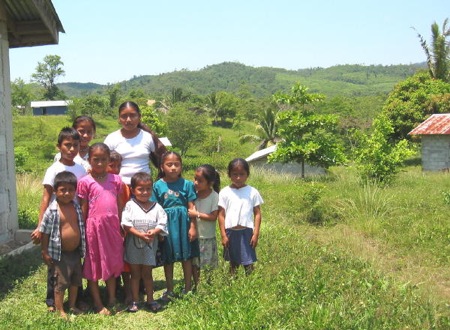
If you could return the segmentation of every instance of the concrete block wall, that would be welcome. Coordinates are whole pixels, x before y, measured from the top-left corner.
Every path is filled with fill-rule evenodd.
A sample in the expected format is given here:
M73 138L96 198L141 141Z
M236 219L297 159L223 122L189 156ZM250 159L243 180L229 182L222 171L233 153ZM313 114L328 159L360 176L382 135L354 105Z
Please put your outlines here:
M6 19L0 15L0 242L13 238L14 233L18 228L16 183L15 176L14 153L11 104L9 53L9 44L7 38L7 32Z
M432 135L428 136L422 136L422 166L423 170L428 171L435 171L444 170L450 168L450 136L446 135Z

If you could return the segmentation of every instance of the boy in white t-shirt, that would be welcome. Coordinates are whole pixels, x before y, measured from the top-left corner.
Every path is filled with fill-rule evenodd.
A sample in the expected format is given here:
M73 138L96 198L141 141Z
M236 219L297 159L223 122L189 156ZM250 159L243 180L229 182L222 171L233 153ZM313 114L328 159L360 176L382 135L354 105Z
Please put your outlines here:
M80 135L76 130L70 127L65 127L59 132L57 147L61 153L61 157L59 161L53 163L47 170L42 183L44 188L40 206L39 216L37 228L31 233L31 238L35 244L40 244L42 234L39 230L44 214L50 203L54 198L54 191L53 187L54 183L54 179L57 174L63 171L67 171L72 172L76 176L78 180L87 174L85 168L81 165L74 162L74 158L78 155L80 142ZM55 311L54 302L53 285L50 283L52 279L48 277L47 290L47 297L46 301L49 311Z

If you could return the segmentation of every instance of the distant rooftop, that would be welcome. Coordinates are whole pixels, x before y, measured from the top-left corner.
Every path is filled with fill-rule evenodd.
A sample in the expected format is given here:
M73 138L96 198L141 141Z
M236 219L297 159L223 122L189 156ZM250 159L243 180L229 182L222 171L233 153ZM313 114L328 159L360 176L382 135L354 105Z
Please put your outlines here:
M71 104L73 102L70 100L55 100L53 101L32 101L31 103L31 107L34 108L50 107L63 106L67 106Z
M407 134L410 135L446 135L450 134L450 114L433 114L427 119Z
M275 151L277 146L275 145L273 145L269 147L255 152L245 159L247 162L251 162L265 157L269 155Z

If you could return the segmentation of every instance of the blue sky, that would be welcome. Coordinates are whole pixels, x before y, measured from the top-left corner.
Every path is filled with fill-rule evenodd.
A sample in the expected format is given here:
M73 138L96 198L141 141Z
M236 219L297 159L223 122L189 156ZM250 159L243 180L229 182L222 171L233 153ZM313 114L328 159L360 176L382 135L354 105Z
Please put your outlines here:
M427 39L431 38L430 25L436 21L441 28L444 19L450 16L448 0L380 0L376 1L352 0L319 0L313 1L291 0L230 0L226 1L206 0L181 0L163 1L141 0L75 0L52 0L66 33L60 35L60 41L58 45L10 49L11 79L21 78L28 82L37 65L48 54L61 56L66 74L57 82L93 82L102 84L118 82L142 75L152 75L184 69L195 70L226 61L238 62L255 67L265 66L292 69L316 67L328 67L340 64L384 65L417 63L425 61L425 56L413 27Z

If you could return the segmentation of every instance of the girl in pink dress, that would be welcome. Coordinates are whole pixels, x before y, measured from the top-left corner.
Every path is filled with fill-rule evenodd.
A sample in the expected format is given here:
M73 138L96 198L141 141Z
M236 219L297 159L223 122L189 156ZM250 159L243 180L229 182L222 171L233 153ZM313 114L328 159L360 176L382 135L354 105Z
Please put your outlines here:
M84 218L86 222L86 254L83 269L83 276L87 279L97 314L110 315L109 310L105 308L101 300L98 282L100 279L105 280L108 294L108 306L113 306L116 302L116 278L123 272L123 236L122 236L119 216L122 212L123 203L121 199L122 181L118 175L108 173L107 168L110 156L110 149L103 143L96 143L89 148L89 161L91 168L91 173L78 182L78 195Z

